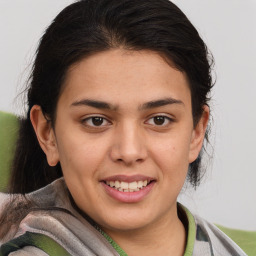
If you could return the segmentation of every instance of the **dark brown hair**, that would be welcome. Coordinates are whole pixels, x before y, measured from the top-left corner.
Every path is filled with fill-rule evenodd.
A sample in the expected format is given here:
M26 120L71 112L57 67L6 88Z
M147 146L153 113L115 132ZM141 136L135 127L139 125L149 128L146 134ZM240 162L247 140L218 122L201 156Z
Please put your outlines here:
M195 125L202 114L203 107L208 101L208 94L213 85L211 74L212 59L209 55L207 48L197 31L184 14L177 6L167 0L80 0L65 8L54 20L45 32L40 42L37 52L27 91L28 107L27 116L22 120L13 167L10 189L10 193L26 193L40 188L51 182L62 175L60 164L54 167L49 167L44 153L40 147L31 124L29 117L30 111L33 105L40 105L44 113L54 125L56 107L68 69L71 65L92 54L114 48L122 47L126 49L137 50L145 49L154 51L159 53L172 62L176 68L186 73L189 80L192 100L192 108ZM190 164L188 176L190 183L196 187L199 183L201 177L200 172L201 154L194 162Z
M71 65L92 54L110 49L121 47L130 50L148 50L155 51L168 60L179 70L185 73L188 78L191 92L192 104L192 113L195 126L203 112L203 106L208 103L208 96L213 84L211 74L212 58L209 54L206 46L197 31L184 14L178 7L168 0L80 0L66 7L53 21L41 38L37 51L27 90L27 102L28 108L26 117L21 122L19 136L13 164L12 175L9 189L9 193L19 193L24 194L40 188L62 176L60 164L54 167L48 165L45 154L40 147L29 118L31 109L35 104L40 105L44 114L49 120L53 126L56 118L56 106L61 93L67 71ZM24 212L20 214L13 213L13 204L9 204L1 216L0 220L1 232L0 237L4 237L5 231L14 223L18 223L34 203L24 200L22 208L17 199L12 202ZM202 172L201 163L202 151L198 158L189 166L188 179L195 188L199 183ZM10 210L13 214L8 216Z

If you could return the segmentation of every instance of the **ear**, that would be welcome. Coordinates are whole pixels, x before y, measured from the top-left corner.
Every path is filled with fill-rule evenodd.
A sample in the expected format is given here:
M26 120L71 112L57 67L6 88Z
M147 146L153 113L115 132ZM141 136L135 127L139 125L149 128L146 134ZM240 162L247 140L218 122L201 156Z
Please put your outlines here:
M189 161L190 163L194 161L195 161L199 154L202 147L208 122L209 120L210 111L208 106L206 105L204 105L203 109L203 113L195 128L193 130L191 139L189 157Z
M46 119L42 111L40 106L36 105L34 105L31 110L30 113L30 119L37 137L39 143L42 149L46 155L48 164L51 166L55 166L59 161L59 155L56 141L55 134L50 121Z

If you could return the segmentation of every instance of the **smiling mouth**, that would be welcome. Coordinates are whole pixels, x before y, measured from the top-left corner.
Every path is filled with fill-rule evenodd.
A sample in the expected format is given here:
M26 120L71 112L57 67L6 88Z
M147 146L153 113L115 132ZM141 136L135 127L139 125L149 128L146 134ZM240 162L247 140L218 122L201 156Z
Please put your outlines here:
M146 180L142 180L138 181L128 182L121 181L115 180L117 181L104 181L105 184L112 188L117 190L121 192L137 192L148 186L151 182L151 181Z

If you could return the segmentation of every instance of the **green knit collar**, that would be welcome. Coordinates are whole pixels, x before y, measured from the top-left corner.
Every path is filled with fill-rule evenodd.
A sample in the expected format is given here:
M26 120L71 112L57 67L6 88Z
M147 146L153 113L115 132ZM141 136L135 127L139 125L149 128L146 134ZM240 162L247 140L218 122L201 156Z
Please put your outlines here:
M196 225L195 220L193 216L189 210L184 206L179 203L178 202L178 206L185 214L186 219L187 217L187 225L188 223L187 230L187 239L186 248L184 254L184 256L192 256L194 247L194 245L196 237ZM185 222L181 219L181 220L183 223Z

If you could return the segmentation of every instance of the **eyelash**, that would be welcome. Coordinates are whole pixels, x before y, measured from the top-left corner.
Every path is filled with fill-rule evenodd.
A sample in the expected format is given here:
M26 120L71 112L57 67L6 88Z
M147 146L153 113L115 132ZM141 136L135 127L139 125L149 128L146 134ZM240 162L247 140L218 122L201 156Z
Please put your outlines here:
M159 127L165 127L169 125L171 123L175 121L171 118L167 116L163 115L156 115L148 119L146 123L147 123L154 126ZM155 119L157 118L162 118L164 119L164 123L162 124L155 124L157 123L150 124L149 121L152 120L154 121L152 122L156 121Z
M99 116L92 116L87 118L86 118L82 120L82 124L84 124L89 127L96 128L101 128L105 127L112 124L111 123L108 119L107 119L103 117ZM171 118L167 116L163 115L156 115L148 119L147 120L145 123L153 126L160 127L165 127L169 125L171 123L175 121ZM151 119L153 122L158 120L155 119L157 118L162 118L164 119L164 123L162 124L150 123ZM98 121L103 122L98 125L93 124L93 121Z
M105 118L100 116L92 116L87 118L86 118L82 120L82 124L84 124L89 127L98 128L106 127L106 126L111 124L112 123ZM93 119L98 119L102 120L104 124L105 123L107 122L107 124L101 125L97 125L93 124ZM87 123L90 122L90 124ZM98 120L94 120L96 121Z

